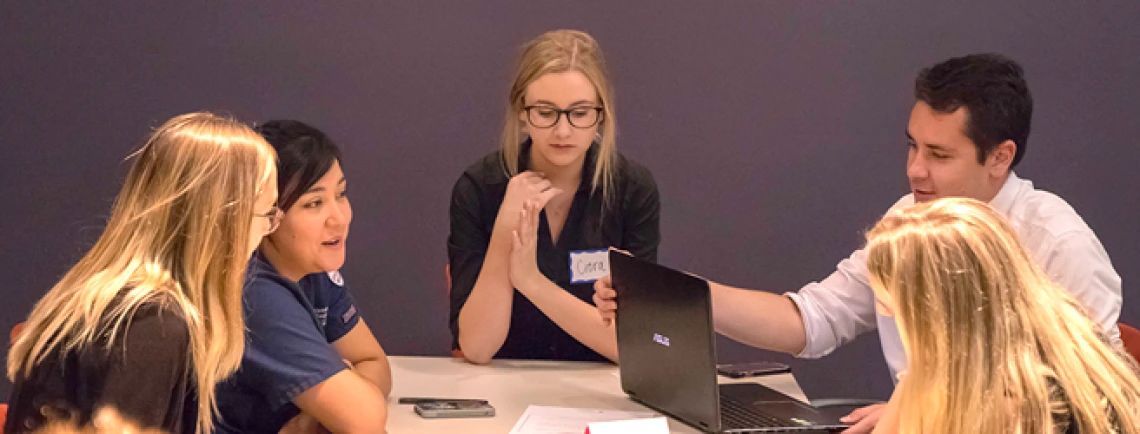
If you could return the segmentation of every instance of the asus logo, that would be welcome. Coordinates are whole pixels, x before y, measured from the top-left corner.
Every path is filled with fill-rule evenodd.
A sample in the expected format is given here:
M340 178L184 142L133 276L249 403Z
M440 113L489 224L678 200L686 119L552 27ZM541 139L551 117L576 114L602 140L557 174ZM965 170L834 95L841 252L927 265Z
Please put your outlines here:
M670 346L670 342L669 338L656 333L654 333L653 338L654 342L655 342L664 346L668 347Z

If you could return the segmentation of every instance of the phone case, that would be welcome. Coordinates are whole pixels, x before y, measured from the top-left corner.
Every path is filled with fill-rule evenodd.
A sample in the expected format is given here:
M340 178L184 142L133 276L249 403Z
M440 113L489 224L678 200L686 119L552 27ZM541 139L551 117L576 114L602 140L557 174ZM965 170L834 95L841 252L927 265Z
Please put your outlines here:
M465 402L455 401L439 401L435 402L423 402L415 404L414 408L416 413L425 418L457 418L480 417L490 417L495 415L495 410L490 404L484 401L469 401Z

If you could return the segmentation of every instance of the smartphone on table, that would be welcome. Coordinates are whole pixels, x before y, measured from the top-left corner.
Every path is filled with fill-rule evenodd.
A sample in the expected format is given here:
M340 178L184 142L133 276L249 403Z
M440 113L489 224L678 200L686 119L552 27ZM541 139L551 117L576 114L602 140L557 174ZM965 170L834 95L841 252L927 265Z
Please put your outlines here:
M424 418L459 418L482 417L491 417L495 415L495 409L488 401L482 400L464 400L442 400L418 402L414 404L414 409L417 414Z

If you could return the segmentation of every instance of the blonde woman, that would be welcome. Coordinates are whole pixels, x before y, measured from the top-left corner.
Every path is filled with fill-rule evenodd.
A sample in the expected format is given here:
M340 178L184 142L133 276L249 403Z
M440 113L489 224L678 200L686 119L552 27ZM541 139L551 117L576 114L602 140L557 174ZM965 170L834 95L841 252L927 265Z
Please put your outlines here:
M953 198L924 203L886 215L868 235L867 257L870 280L882 313L895 319L910 363L874 432L933 433L1140 433L1140 387L1135 362L1120 349L1111 347L1097 324L1088 318L1073 296L1052 282L1026 252L1011 227L989 206L973 199Z
M107 226L91 250L35 305L22 335L8 353L8 377L15 383L4 433L28 433L54 418L87 425L96 409L110 405L145 428L157 428L176 433L210 433L215 405L214 385L237 370L243 353L244 331L241 301L243 279L248 260L261 238L277 226L275 155L271 147L250 128L234 120L205 113L176 116L159 127L139 151L113 207Z
M450 325L454 347L473 363L485 363L494 357L524 359L617 360L616 338L612 326L600 324L590 300L594 292L589 281L572 282L570 252L617 247L644 259L655 260L659 241L659 195L650 171L616 152L614 93L600 48L592 37L580 31L558 30L543 34L525 45L509 92L501 148L471 165L456 182L452 194L448 248L451 284ZM529 200L540 210L536 244L512 258L512 238L518 227L521 210Z

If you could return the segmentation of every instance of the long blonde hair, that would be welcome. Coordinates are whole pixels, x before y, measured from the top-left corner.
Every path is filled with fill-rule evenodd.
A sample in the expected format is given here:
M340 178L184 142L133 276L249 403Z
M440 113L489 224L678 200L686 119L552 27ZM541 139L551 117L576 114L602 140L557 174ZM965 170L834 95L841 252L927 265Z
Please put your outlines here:
M215 385L238 369L244 348L244 326L241 297L255 205L259 193L275 182L275 152L257 133L235 120L206 113L192 113L175 117L161 125L133 156L135 160L115 202L107 226L92 248L33 308L21 337L13 344L8 357L8 377L13 381L28 375L35 366L54 353L76 351L104 342L108 349L125 330L137 309L146 302L168 303L182 315L188 327L190 359L187 368L198 394L197 433L212 432L212 418L216 410Z
M504 169L510 178L519 173L518 161L523 140L519 115L524 110L526 89L533 82L546 74L573 71L581 72L595 87L603 115L599 123L599 147L597 151L591 188L594 192L601 191L607 204L611 200L616 148L616 121L614 103L614 92L602 53L596 41L588 33L572 30L555 30L547 32L528 42L524 47L518 62L514 80L510 88L501 145Z
M1054 423L1072 418L1082 433L1111 433L1117 424L1123 433L1140 433L1140 389L1135 360L1103 341L1101 331L1068 292L1053 283L1025 251L1010 226L986 204L972 199L950 198L918 205L886 215L868 234L868 265L871 284L881 302L892 309L909 359L907 377L899 384L900 433L1048 433L1064 427Z

